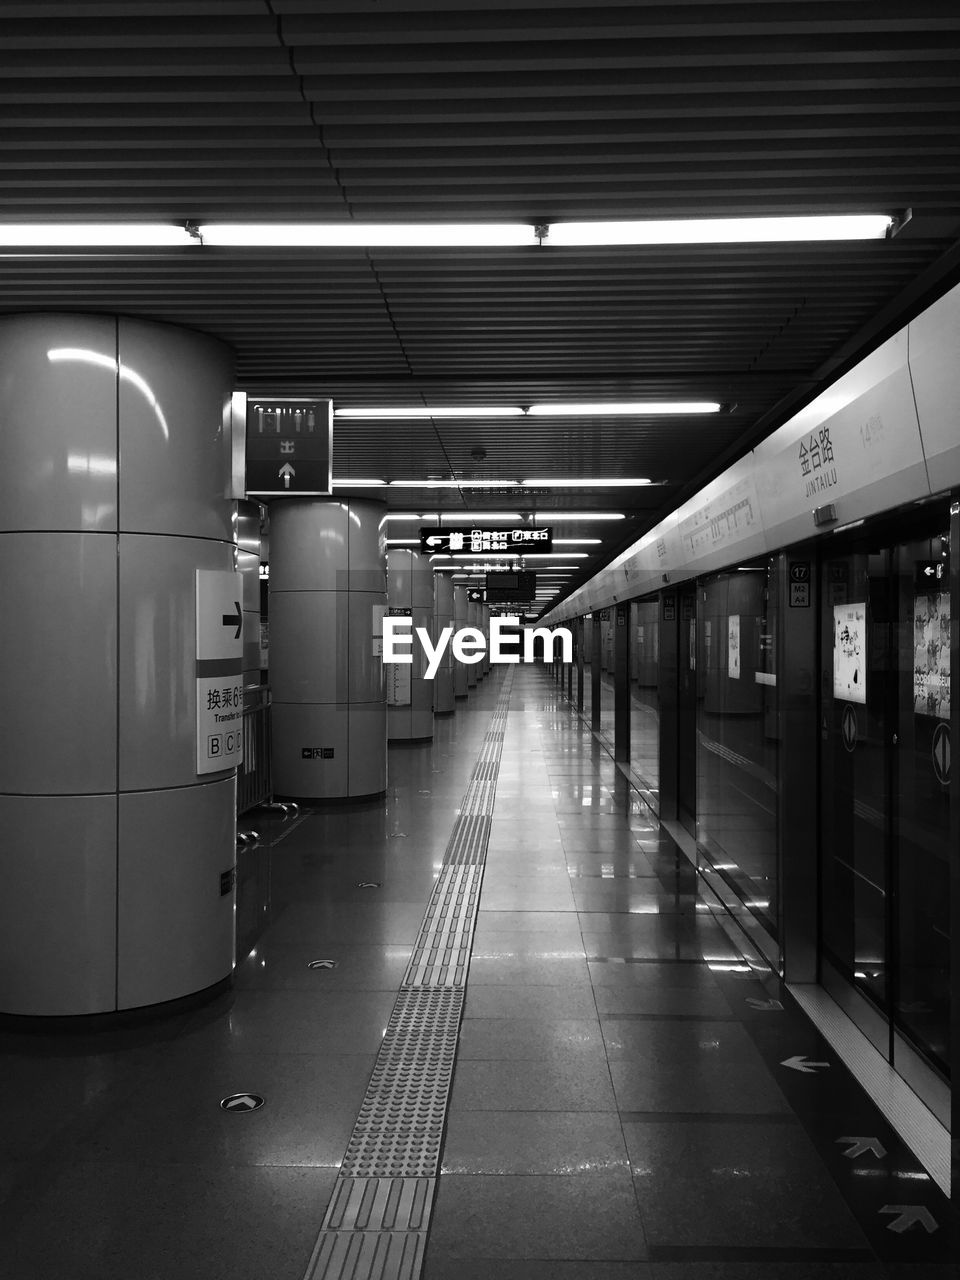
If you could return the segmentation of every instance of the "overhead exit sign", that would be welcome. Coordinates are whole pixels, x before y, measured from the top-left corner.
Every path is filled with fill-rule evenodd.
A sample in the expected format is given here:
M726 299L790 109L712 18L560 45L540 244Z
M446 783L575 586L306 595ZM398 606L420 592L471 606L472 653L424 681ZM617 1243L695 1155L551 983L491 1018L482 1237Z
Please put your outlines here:
M258 398L248 395L246 421L246 493L260 497L331 495L331 480L333 425L333 406L331 400L302 397L267 396Z
M552 528L520 526L512 527L457 526L442 529L432 528L420 528L421 552L429 554L447 554L454 557L489 554L508 554L521 555L534 552L543 553L552 551Z

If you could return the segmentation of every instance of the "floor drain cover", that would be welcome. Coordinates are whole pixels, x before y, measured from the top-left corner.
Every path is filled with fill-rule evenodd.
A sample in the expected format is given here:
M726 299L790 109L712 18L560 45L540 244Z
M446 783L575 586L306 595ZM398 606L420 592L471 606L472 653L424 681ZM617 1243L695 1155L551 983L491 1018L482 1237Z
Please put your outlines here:
M220 1103L221 1109L233 1113L244 1113L258 1109L264 1105L263 1097L250 1093L240 1093L224 1097Z

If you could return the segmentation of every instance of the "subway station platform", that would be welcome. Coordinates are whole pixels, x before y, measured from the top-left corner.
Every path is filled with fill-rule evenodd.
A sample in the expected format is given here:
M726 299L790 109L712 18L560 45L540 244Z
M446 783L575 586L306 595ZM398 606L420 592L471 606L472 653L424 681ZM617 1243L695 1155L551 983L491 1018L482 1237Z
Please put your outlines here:
M933 1280L954 1276L946 1200L715 900L544 668L497 668L437 729L431 745L391 747L387 800L342 804L289 817L252 815L261 840L240 857L239 935L257 939L230 992L194 1011L135 1028L92 1033L0 1033L3 1085L0 1130L0 1274L13 1280L218 1280L310 1280L420 1274L429 1280Z

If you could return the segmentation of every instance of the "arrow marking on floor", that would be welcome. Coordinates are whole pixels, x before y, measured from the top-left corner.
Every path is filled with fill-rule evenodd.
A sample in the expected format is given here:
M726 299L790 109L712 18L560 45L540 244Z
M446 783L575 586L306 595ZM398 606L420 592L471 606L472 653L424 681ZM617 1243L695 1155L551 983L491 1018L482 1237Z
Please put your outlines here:
M828 1068L831 1064L827 1062L811 1062L806 1059L805 1055L795 1055L783 1061L779 1064L799 1072L810 1074L815 1074L815 1068Z
M873 1137L843 1136L834 1140L838 1143L848 1143L853 1144L848 1150L843 1153L847 1158L854 1159L870 1150L877 1159L885 1158L886 1150L879 1140Z
M890 1213L899 1215L896 1219L887 1224L887 1229L901 1234L914 1226L921 1225L930 1235L938 1229L938 1224L926 1207L914 1205L885 1205L878 1211L882 1214Z

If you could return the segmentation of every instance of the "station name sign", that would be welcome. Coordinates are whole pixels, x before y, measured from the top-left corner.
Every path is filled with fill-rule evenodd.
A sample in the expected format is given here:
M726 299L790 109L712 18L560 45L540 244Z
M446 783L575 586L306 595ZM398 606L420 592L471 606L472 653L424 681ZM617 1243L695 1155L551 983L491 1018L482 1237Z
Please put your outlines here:
M500 553L521 555L527 552L550 552L552 548L552 527L535 528L526 526L487 528L479 526L463 526L440 529L432 528L420 528L421 551L426 554L448 554L452 556Z

